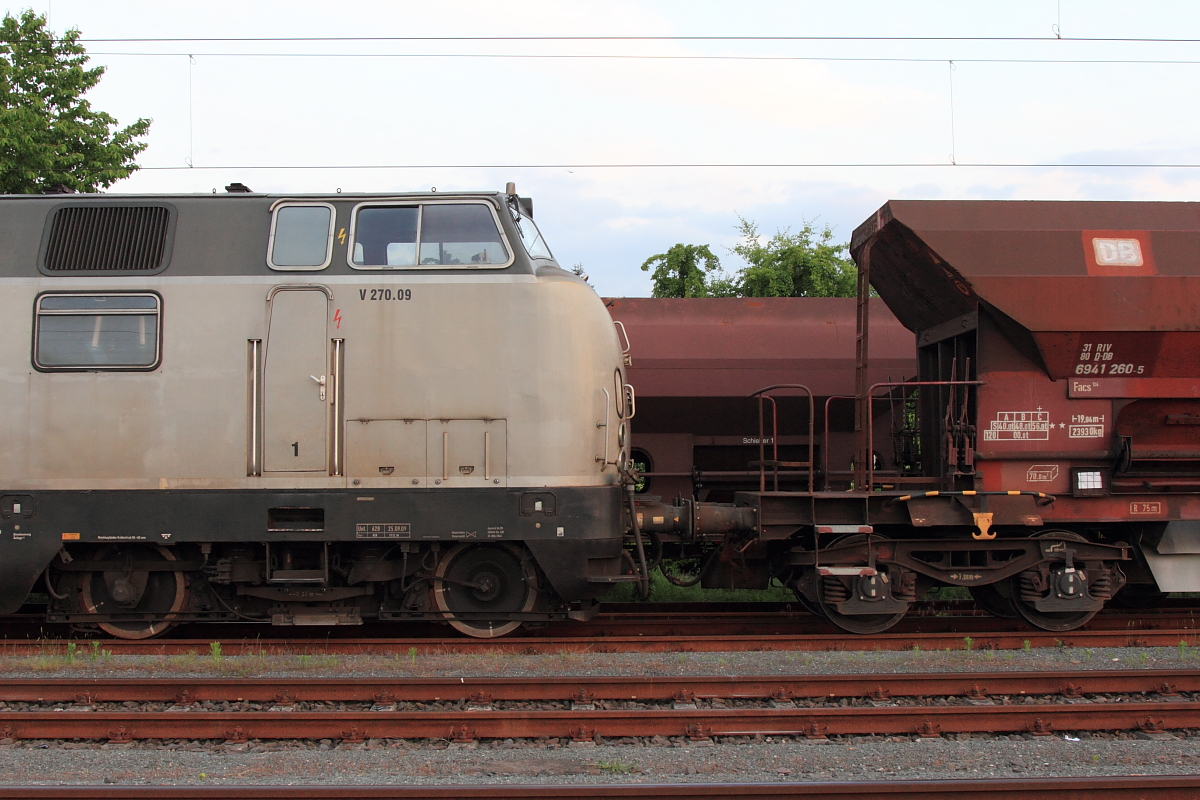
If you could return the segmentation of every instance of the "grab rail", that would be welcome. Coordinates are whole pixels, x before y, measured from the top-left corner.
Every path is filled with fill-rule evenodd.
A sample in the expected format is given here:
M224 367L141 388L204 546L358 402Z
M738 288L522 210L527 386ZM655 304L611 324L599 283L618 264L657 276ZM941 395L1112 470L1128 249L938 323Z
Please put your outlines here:
M766 387L755 392L749 396L759 398L759 442L760 458L758 462L760 477L760 491L766 492L766 468L770 465L773 469L773 491L779 491L779 467L806 467L808 475L808 491L810 495L814 492L814 457L815 405L813 393L807 386L800 384L779 384ZM782 389L792 389L801 390L806 394L808 402L808 462L781 462L778 458L778 426L777 405L774 398L765 393ZM764 403L768 399L772 404L772 460L765 459Z

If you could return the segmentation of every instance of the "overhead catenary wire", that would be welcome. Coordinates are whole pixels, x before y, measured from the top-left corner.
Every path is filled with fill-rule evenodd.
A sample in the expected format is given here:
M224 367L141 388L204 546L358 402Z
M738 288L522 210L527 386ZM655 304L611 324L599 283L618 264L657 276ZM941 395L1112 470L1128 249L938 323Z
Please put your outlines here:
M784 42L854 41L871 42L1031 42L1072 43L1170 43L1189 44L1200 43L1200 38L1166 37L1066 37L1054 35L1030 36L885 36L705 35L668 36L664 35L560 35L528 36L380 36L264 37L82 37L76 40L81 44L99 43L177 43L226 42L236 43L265 42L460 42L509 41L536 42L625 41L672 41L755 42L773 41Z
M948 59L935 57L843 56L769 56L689 54L685 55L633 54L603 54L455 53L436 53L266 52L235 52L89 51L88 56L125 57L170 57L191 56L239 58L358 58L515 59L714 61L764 61L890 63L945 63ZM954 58L955 63L1001 64L1130 65L1200 65L1200 59L1162 59L1108 58L1075 59L1067 58Z
M433 170L530 169L714 169L853 168L923 168L1035 169L1200 169L1200 163L1043 163L895 162L870 162L750 163L698 163L595 163L511 164L353 164L331 165L215 165L191 167L187 166L140 166L139 170L156 171L179 170L387 170L393 169L404 170L427 169Z

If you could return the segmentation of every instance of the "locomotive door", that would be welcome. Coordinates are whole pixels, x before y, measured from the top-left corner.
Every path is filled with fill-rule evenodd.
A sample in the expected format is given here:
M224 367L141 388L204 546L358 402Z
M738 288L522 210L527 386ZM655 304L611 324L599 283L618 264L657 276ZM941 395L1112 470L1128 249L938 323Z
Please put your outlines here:
M263 382L263 442L264 472L325 472L327 468L327 420L329 379L327 326L329 297L324 289L306 287L302 289L276 289L271 297L270 322L267 338Z

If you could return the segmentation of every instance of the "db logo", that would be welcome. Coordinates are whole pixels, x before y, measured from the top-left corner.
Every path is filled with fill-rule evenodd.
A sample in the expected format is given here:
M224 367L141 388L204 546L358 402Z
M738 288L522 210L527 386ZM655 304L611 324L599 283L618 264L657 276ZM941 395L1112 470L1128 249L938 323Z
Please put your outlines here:
M1136 239L1096 238L1092 240L1097 266L1114 266L1141 267L1144 263L1140 242Z

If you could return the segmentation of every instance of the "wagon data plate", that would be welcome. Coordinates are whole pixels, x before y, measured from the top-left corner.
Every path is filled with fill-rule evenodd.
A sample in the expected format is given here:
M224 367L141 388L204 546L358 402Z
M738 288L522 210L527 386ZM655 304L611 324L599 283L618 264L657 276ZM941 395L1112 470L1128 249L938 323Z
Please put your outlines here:
M411 523L357 523L356 528L356 538L361 539L411 539Z

